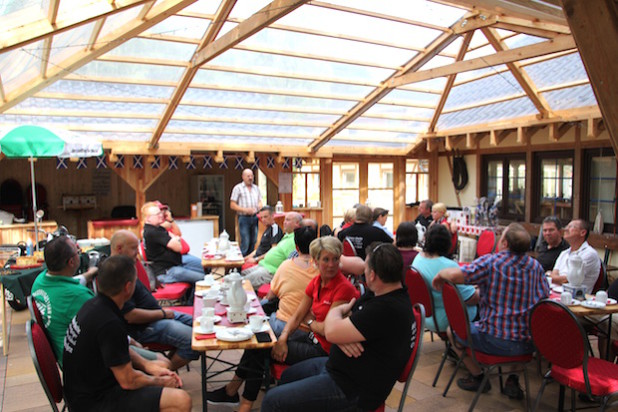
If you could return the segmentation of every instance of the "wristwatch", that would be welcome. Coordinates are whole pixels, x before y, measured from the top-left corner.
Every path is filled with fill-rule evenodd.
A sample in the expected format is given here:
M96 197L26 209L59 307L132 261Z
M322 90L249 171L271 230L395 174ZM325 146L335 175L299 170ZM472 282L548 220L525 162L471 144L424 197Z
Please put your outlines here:
M314 319L310 319L307 323L307 324L309 328L310 329L311 329L311 325L314 321Z

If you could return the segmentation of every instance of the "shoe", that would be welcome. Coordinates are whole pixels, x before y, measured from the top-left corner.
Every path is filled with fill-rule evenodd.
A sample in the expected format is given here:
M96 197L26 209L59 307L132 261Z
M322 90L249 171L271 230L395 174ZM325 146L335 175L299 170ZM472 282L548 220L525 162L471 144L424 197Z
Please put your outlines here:
M478 391L485 375L481 374L477 376L473 376L472 374L468 374L465 378L458 379L457 384L461 389L468 391L474 391L474 392ZM491 385L488 379L482 391L483 393L487 393L491 388Z
M507 396L511 399L515 399L520 400L524 398L524 393L519 384L518 377L517 375L509 375L505 383L502 393Z
M230 406L230 407L239 405L239 396L237 393L232 396L227 395L225 386L221 388L211 392L207 392L207 404L219 405Z

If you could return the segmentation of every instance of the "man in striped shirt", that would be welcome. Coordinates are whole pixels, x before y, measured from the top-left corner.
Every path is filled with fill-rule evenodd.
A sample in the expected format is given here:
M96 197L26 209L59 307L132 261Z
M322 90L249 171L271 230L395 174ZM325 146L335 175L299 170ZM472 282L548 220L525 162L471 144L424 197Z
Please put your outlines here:
M257 213L262 207L261 193L258 186L253 184L254 176L251 169L245 169L242 173L242 182L233 187L230 199L230 208L238 213L238 223L241 239L240 248L243 256L250 254L253 250L257 241L258 227L258 222Z
M520 224L512 223L504 231L499 241L497 253L485 255L462 268L448 268L440 271L434 279L432 285L435 289L441 290L445 280L455 283L476 284L480 293L479 312L479 320L470 324L473 348L485 353L501 356L512 356L532 353L534 349L528 326L530 310L538 301L549 296L550 292L542 267L538 261L526 255L530 242L530 235ZM470 376L458 380L458 386L463 389L477 391L483 379L482 369L469 357L464 357L464 363L470 372ZM520 398L524 395L519 386L517 375L510 375L503 392L511 398ZM488 382L482 391L487 392L491 387ZM462 340L455 336L459 344L453 348L461 347ZM450 339L454 342L452 334L449 328Z

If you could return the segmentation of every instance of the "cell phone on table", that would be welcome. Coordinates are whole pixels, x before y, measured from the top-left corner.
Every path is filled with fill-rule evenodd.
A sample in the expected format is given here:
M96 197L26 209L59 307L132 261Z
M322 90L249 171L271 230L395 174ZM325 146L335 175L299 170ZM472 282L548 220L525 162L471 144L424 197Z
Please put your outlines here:
M260 343L263 343L272 342L272 340L269 333L267 332L257 332L259 333L255 333L256 340Z

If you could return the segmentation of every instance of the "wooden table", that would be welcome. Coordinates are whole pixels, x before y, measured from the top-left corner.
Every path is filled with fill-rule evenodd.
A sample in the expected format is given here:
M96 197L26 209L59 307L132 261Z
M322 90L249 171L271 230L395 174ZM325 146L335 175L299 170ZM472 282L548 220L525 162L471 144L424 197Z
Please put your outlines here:
M227 272L227 270L237 268L241 268L244 263L244 259L232 260L227 260L224 256L220 258L210 258L205 257L215 253L214 252L215 249L214 244L218 242L218 239L214 239L210 242L206 243L202 252L202 266L205 268L224 268ZM236 251L240 253L238 242L230 242L230 249Z
M220 351L224 350L243 349L263 349L272 348L277 340L276 336L269 325L268 332L272 342L261 343L257 342L255 335L248 340L236 342L231 342L221 341L215 338L201 339L196 339L197 334L196 327L199 324L197 320L201 314L202 302L198 297L194 302L194 317L192 343L192 349L201 353L200 359L201 361L203 411L207 411L207 357L206 352L215 350ZM255 292L249 281L243 280L243 287L246 293L255 295ZM211 289L208 287L204 287L196 284L196 291ZM258 314L264 314L258 299ZM236 327L244 327L245 323L238 323ZM214 309L218 312L219 305Z

